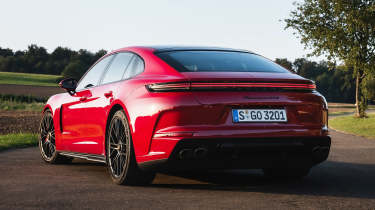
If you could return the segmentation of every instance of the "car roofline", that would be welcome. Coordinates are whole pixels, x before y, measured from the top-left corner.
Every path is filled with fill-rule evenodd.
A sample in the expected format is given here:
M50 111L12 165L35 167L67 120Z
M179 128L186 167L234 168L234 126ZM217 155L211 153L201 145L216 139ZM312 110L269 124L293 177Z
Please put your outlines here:
M228 48L218 47L211 47L193 46L151 46L148 48L150 48L154 49L154 53L170 52L175 51L219 51L236 52L240 52L249 53L256 54L252 52L247 50L239 49Z

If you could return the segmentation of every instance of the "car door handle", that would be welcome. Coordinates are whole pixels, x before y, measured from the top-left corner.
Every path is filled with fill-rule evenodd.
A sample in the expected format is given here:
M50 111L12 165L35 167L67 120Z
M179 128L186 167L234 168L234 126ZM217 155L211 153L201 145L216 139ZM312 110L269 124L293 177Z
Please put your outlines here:
M83 101L87 100L87 97L83 96L84 97L80 97L80 101Z
M104 95L106 98L113 97L113 92L111 91L104 93Z

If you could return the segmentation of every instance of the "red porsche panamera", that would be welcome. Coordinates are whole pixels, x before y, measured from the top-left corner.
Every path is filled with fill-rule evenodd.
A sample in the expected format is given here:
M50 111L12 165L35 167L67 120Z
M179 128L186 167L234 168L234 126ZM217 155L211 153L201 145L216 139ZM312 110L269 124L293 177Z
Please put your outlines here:
M52 96L45 106L41 123L39 145L42 158L49 163L69 162L74 158L79 158L106 163L111 177L116 184L145 184L151 182L156 171L162 168L184 170L222 168L262 168L266 175L288 177L302 177L308 174L311 167L327 159L331 143L327 127L328 109L324 97L316 91L314 83L291 72L263 57L248 51L220 48L192 47L161 47L133 47L116 50L104 56L95 63L78 82L73 79L63 80L59 85L68 92Z

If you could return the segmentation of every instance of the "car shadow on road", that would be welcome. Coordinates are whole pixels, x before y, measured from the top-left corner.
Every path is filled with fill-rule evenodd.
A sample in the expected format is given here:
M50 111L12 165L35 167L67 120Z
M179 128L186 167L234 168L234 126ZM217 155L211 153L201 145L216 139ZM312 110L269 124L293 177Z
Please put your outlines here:
M153 183L146 187L153 188L192 190L205 190L222 191L245 192L254 192L303 195L326 196L362 198L375 199L375 165L369 164L352 163L331 161L327 161L322 164L314 167L308 176L299 180L284 180L270 179L265 177L260 170L222 170L178 172L165 172L159 173ZM79 160L72 163L67 168L74 166L81 170L81 166L87 166L84 171L91 170L96 171L100 174L106 173L105 164ZM106 176L101 177L96 177L99 179Z
M169 176L175 176L197 181L199 184L193 183L194 184L175 183L171 184L167 183L158 183L156 179L151 187L162 188L182 189L211 190L239 191L246 192L255 192L304 195L329 196L365 198L375 198L375 165L328 161L314 168L313 168L309 176L299 180L278 180L266 178L260 171L252 170L209 171L205 172L163 172Z
M77 167L82 166L101 166L105 167L106 165L105 163L97 162L90 161L78 159L74 159L72 163L69 163L65 165L74 166L79 166Z

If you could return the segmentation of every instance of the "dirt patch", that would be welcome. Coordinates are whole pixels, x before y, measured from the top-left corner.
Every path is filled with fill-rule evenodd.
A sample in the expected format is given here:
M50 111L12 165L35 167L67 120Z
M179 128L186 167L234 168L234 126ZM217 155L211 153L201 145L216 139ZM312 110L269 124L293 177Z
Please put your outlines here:
M27 85L20 85L4 84L0 84L0 94L4 94L21 95L30 95L38 97L47 98L55 94L64 92L64 90L58 87L39 86Z
M21 111L10 111L0 110L0 134L15 133L25 132L30 133L37 133L39 128L39 124L41 119L41 113L39 112Z

